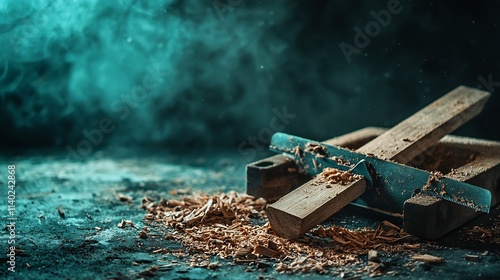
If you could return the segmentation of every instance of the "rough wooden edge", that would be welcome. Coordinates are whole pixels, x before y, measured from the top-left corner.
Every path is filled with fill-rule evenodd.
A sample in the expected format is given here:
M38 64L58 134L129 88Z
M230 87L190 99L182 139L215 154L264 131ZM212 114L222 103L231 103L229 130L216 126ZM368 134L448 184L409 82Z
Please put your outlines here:
M253 162L246 166L246 193L253 196L265 198L267 201L272 202L277 200L299 186L310 180L312 177L296 172L296 164L282 155L274 155L274 156ZM331 145L335 145L352 149L360 148L359 147L383 133L387 129L376 127L367 127L324 141L324 143Z
M430 240L438 238L457 228L481 214L468 208L433 197L421 195L407 201L405 207L407 215L403 223L405 231ZM482 162L481 168L487 168L488 165L494 168L495 164L491 162L500 159L500 142L496 141L453 135L446 135L437 145L452 150L456 148L479 152L479 157L473 162ZM359 147L384 132L387 128L373 127L367 127L336 138L340 142L340 146L352 148ZM287 179L290 177L286 174L282 176L282 184L288 187L280 192L264 183L253 189L255 196L260 197L259 193L267 195L267 199L276 200L298 186L311 178L305 175L301 181L297 180L293 181ZM493 200L491 205L497 205L500 201L500 183L497 175L488 179L479 177L474 181L467 181L481 187L492 186L496 186L496 188L488 188L492 193ZM276 168L283 164L291 162L281 155L275 155L275 156L252 163L253 164L271 159L276 159L276 166L271 169ZM467 174L471 176L476 168L472 164L467 164L457 169L458 174ZM464 175L454 178L459 180L466 181L467 177ZM448 218L453 214L458 220L454 222ZM495 173L499 171L492 170L484 174L491 172ZM263 176L261 172L255 176ZM413 217L407 213L414 213ZM413 207L413 210L407 207ZM421 217L429 217L424 219ZM377 211L377 209L371 209Z
M301 186L301 193L303 197L297 196L294 192L290 192L281 199L267 207L266 211L271 225L281 225L272 227L279 236L292 239L296 239L315 226L330 217L332 212L337 212L366 191L366 182L363 178L359 178L346 185L336 184L330 187L327 184L317 185L314 179Z
M403 226L404 230L422 238L432 240L441 237L482 214L467 207L444 200L426 195L421 194L407 200L404 205L404 217ZM442 144L447 144L451 147L466 149L477 153L477 157L468 163L445 175L448 177L475 185L489 190L492 194L492 206L497 205L500 201L500 142L453 136L450 136L443 139Z
M392 160L405 164L438 142L442 138L474 117L481 111L491 94L485 91L459 86L417 112L371 141L359 148L358 152L370 154L383 159ZM281 233L286 237L294 239L301 237L289 234L296 231L297 226L301 235L309 230L360 196L364 192L359 192L357 186L364 182L363 178L358 180L351 185L345 188L339 183L332 184L323 180L320 175L287 194L274 203L269 205L266 210L271 226L277 233ZM285 216L296 217L300 219L300 224L288 224L280 221L289 219ZM340 193L330 192L328 186L335 190L341 189ZM365 189L365 184L361 190Z
M491 94L488 92L464 86L459 86L396 125L378 137L359 148L357 152L370 153L377 157L390 159L402 163L407 163L419 154L432 146L445 136L480 113Z

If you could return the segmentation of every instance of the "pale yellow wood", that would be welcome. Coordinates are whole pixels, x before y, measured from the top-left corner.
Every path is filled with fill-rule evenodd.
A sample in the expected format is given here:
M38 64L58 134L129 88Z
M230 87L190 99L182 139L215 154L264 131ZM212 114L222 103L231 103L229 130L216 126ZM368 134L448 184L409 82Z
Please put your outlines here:
M406 163L436 143L443 137L479 113L490 95L488 92L472 89L464 86L460 86L429 105L378 137L361 147L356 151L372 154L380 158L384 158L402 163ZM312 228L338 211L343 207L361 195L365 189L364 179L358 179L348 186L336 185L330 189L317 177L289 193L276 202L268 206L266 211L272 228L278 234L287 238L296 239Z
M273 204L268 206L267 211L268 218L273 229L278 235L293 239L297 238L306 231L330 217L332 212L335 213L345 206L353 200L363 194L366 188L366 183L364 179L357 179L348 185L332 184L326 184L318 181L318 179L313 179L308 182L297 189L289 193Z
M247 181L246 190L247 194L257 197L262 197L270 202L274 202L291 191L309 180L309 177L294 173L290 173L288 170L295 167L286 156L279 154L248 164L246 170L246 177ZM367 127L362 129L355 131L324 141L323 143L334 146L347 147L350 149L356 149L360 147L364 144L375 138L387 130L383 128Z

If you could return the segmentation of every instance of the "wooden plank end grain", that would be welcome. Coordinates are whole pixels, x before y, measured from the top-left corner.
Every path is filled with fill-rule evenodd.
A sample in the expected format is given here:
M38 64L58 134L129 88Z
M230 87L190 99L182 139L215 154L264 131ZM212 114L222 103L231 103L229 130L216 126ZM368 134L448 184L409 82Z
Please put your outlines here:
M404 204L404 218L403 227L405 231L429 240L434 240L461 226L482 213L470 208L441 199L423 194L420 194L407 200ZM492 195L492 200L491 205L497 205L500 201L500 142L487 141L461 137L447 137L442 140L442 145L448 149L443 150L443 154L448 154L457 161L458 146L466 147L466 154L476 155L472 161L469 156L468 162L445 175L447 177L466 182L489 190Z
M363 194L366 188L366 183L363 177L356 178L351 182L344 185L337 183L327 183L323 182L319 175L299 188L289 193L276 202L268 206L266 210L270 223L273 229L278 235L291 239L297 239L318 224L325 220L362 194Z
M311 180L311 176L305 174L299 173L296 164L291 160L280 154L250 163L246 166L246 193L256 197L261 197L265 199L269 202L273 202L277 200L294 189ZM386 131L386 128L370 127L366 127L322 142L329 145L334 145L351 149L356 149L367 143Z

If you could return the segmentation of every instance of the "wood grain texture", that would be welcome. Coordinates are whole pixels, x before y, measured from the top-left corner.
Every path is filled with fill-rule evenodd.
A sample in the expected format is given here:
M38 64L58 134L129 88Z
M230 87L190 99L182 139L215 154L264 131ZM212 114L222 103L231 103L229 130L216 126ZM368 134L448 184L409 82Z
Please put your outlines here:
M434 197L423 194L420 194L407 200L404 205L404 221L403 226L405 231L422 238L432 240L440 237L461 226L482 213L467 207ZM442 142L449 145L448 150L452 157L456 157L457 150L462 149L468 151L467 154L475 154L474 159L455 169L444 176L472 184L486 189L490 191L492 195L492 207L500 203L500 142L480 140L453 136L455 137L445 137Z
M273 229L278 235L290 238L297 238L304 233L304 229L309 229L325 220L333 214L338 211L353 200L352 197L356 198L363 194L366 188L366 183L364 179L358 179L347 185L333 184L329 185L318 181L317 179L313 179L294 191L285 199L281 199L268 207L266 211L271 225Z
M369 153L379 157L406 163L436 143L443 137L479 113L483 107L490 94L486 92L465 87L459 86L441 98L437 100L357 150L359 152ZM338 211L346 205L360 196L364 191L363 179L358 179L346 188L338 184L332 189L340 189L342 195L329 195L325 190L325 184L317 177L304 185L294 190L266 208L267 213L271 227L278 235L292 239L296 239ZM351 192L350 187L355 188Z
M483 108L491 94L487 92L463 86L460 86L450 92L419 111L384 133L380 136L361 147L357 152L370 153L377 157L389 159L402 163L406 163L436 143L443 137L457 128L478 114Z
M311 176L297 172L296 163L285 157L280 154L250 163L246 166L246 193L256 197L262 197L269 202L274 202L294 189L312 179ZM352 149L356 149L375 138L387 130L383 128L367 127L324 141L323 143Z

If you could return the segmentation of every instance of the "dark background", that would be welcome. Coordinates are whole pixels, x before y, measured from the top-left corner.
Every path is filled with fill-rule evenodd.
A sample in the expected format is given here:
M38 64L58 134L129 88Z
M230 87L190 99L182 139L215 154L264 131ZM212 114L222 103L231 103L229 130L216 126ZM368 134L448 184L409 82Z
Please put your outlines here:
M48 147L78 150L78 143L87 140L84 130L93 135L95 144L83 147L86 155L109 145L145 146L150 145L176 149L224 147L246 149L261 148L247 141L254 136L259 145L268 138L262 129L269 128L274 109L281 111L285 108L296 117L279 130L319 140L329 138L366 126L392 126L459 85L479 87L493 93L483 113L456 133L473 137L500 140L497 112L500 86L486 87L480 80L500 81L500 67L498 59L500 9L497 1L463 2L401 1L402 12L391 16L390 22L348 63L339 46L343 42L354 45L355 27L363 29L374 17L369 13L387 9L387 1L235 1L117 1L67 2L3 1L0 5L0 145L9 149ZM141 86L151 67L161 71L161 81L138 102L128 103L124 100L136 86ZM115 129L112 133L93 134L103 119L109 119Z
M192 258L179 258L172 254L184 248L178 241L164 239L171 229L151 226L150 239L137 239L139 229L148 224L140 207L141 198L181 199L176 192L213 193L245 190L245 164L264 157L265 144L274 125L285 132L320 140L368 126L392 126L461 84L486 89L481 79L494 81L493 93L483 112L455 133L473 137L500 140L498 121L500 70L498 62L500 5L498 1L401 1L402 12L391 16L390 20L359 54L353 54L349 64L338 44L354 44L355 28L362 28L374 20L371 13L387 9L388 1L334 1L166 0L0 1L0 165L5 166L0 184L7 196L7 165L16 165L16 246L25 252L16 256L16 279L64 279L76 275L81 278L137 278L139 272L154 266L168 265L171 270L155 272L156 278L227 279L269 277L279 279L325 279L345 272L346 277L368 277L367 255L361 255L354 265L331 268L328 274L291 275L274 272L275 261L236 266L231 259L211 259L221 264L219 269L194 268ZM418 250L394 255L379 252L384 270L398 273L391 277L433 279L492 279L500 269L498 244L491 238L483 243L484 232L468 233L477 225L492 232L498 221L498 208L438 241L424 242ZM353 229L377 226L381 217L368 218L347 208L330 219L330 223ZM416 252L446 258L445 263L434 265L412 261L411 256ZM285 108L293 116L285 126L275 116ZM124 219L133 221L137 228L122 229L116 226ZM119 201L118 194L131 196L133 203ZM479 262L466 260L465 254L479 255ZM140 100L130 99L130 95L143 90ZM8 231L4 231L0 242L6 245ZM9 273L5 267L0 272L2 280ZM6 210L8 202L6 197L0 208ZM152 253L163 248L170 253ZM7 267L5 254L0 260Z

